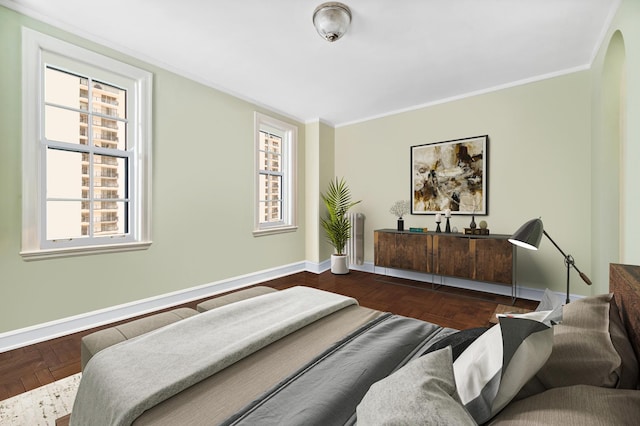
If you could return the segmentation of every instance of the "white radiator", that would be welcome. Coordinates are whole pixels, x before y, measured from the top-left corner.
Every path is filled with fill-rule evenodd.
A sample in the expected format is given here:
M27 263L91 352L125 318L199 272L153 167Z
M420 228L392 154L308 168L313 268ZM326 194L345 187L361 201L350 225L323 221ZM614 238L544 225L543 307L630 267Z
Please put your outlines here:
M363 265L364 261L364 224L365 216L361 213L348 213L348 217L351 224L351 234L346 246L346 253L349 259L349 264Z

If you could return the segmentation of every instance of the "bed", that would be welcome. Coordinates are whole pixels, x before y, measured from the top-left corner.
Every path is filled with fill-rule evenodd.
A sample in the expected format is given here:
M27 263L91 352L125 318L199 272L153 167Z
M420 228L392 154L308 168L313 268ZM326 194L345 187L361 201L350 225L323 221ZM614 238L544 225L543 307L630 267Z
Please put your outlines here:
M86 365L71 417L71 425L131 425L219 424L230 425L459 424L635 424L640 416L637 355L640 351L640 267L611 264L610 289L613 294L587 298L563 308L563 320L558 326L547 310L521 315L508 315L490 329L456 330L359 306L355 300L319 290L300 287L232 301L99 351Z

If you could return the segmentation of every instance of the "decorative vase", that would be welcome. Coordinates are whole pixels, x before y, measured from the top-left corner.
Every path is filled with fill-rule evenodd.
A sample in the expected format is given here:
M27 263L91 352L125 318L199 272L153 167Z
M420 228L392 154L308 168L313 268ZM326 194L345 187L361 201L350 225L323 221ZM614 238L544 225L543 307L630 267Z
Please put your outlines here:
M474 229L476 228L476 224L474 215L472 213L472 219L470 224L470 228L473 229Z
M349 274L349 261L347 255L343 255L331 254L331 272L334 274Z
M400 217L397 221L397 231L404 231L404 220L401 218Z

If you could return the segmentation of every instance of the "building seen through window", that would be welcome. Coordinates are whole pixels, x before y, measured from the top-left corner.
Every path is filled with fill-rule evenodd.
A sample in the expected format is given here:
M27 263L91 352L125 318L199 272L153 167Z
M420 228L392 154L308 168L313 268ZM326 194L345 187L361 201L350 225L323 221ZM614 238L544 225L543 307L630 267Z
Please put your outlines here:
M282 192L281 192L283 176L281 167L282 151L282 137L265 131L260 131L260 167L259 200L260 223L280 222L283 220L282 215Z
M126 129L127 123L126 90L98 81L48 66L45 71L44 88L45 105L44 124L46 145L46 239L51 240L88 236L92 237L122 235L128 232L129 189L127 183L128 159Z
M255 117L255 200L254 235L266 235L274 233L294 231L297 227L296 218L296 161L297 127L272 117L256 112Z

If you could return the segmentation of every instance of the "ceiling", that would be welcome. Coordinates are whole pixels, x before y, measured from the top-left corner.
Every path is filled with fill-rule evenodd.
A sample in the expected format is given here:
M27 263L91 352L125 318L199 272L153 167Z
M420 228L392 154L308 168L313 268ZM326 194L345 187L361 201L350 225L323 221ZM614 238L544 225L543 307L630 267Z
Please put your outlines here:
M1 4L87 38L304 122L319 120L338 126L551 76L588 68L621 0L342 0L352 10L352 24L346 35L332 44L323 40L312 26L312 13L323 0L111 0L104 2L81 0L0 0Z

